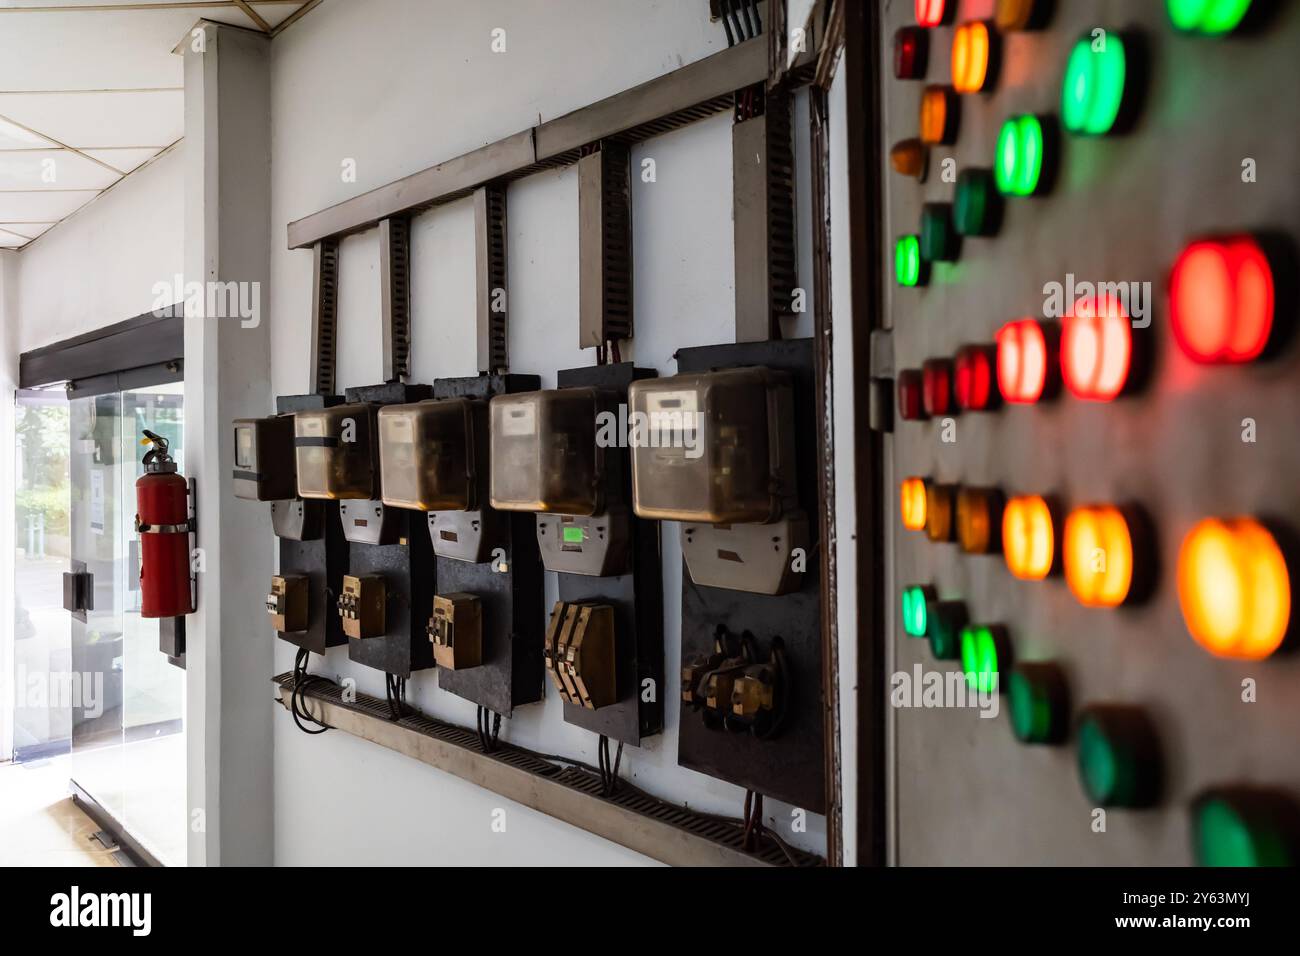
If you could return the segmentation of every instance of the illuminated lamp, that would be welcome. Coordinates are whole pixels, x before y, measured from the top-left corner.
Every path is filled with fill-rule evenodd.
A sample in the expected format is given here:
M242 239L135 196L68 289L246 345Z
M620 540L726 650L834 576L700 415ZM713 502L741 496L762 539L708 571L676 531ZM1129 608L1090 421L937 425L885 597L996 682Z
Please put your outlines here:
M969 625L960 632L960 650L962 670L970 687L981 693L992 693L1002 690L1000 676L1002 669L1010 669L1010 646L1001 627L985 625Z
M1055 125L1048 118L1027 114L1009 117L1002 125L997 142L994 163L994 177L996 186L1001 193L1014 196L1027 197L1047 191L1054 170L1055 150Z
M953 222L956 232L962 236L989 236L996 233L1001 221L1002 202L992 173L987 169L966 168L959 173L956 182L953 209Z
M924 144L918 139L907 139L899 142L892 147L890 153L891 165L897 173L923 180L925 176L927 167L928 152Z
M922 79L927 69L929 33L924 29L913 26L904 26L895 33L893 41L894 61L894 75L898 80Z
M961 633L968 623L968 619L965 604L959 601L936 601L930 605L927 612L928 634L932 656L938 660L955 660L960 657L961 647Z
M925 531L927 520L927 492L925 479L918 477L910 477L903 480L900 486L900 505L902 525L907 531Z
M1055 524L1052 506L1041 496L1014 496L1008 500L1003 511L1002 544L1006 564L1012 575L1021 580L1043 580L1053 571L1056 556Z
M1068 732L1068 688L1060 668L1049 662L1016 664L1007 677L1007 694L1012 730L1017 739L1024 743L1053 744L1063 742Z
M932 482L927 485L927 521L926 530L929 538L933 541L952 541L955 528L954 516L955 488L951 485L943 485Z
M957 492L956 507L956 518L959 544L964 552L975 554L995 553L1001 546L1000 536L1002 520L1003 496L997 489L963 487Z
M1241 787L1216 788L1202 794L1192 804L1193 849L1196 865L1209 867L1294 867L1300 863L1300 810L1289 797L1269 790Z
M1251 361L1264 352L1274 328L1275 308L1275 285L1270 261L1253 236L1235 236L1200 240L1187 246L1176 261L1170 280L1170 317L1175 337L1183 351L1194 360L1207 363L1237 363Z
M935 27L944 23L949 12L947 8L946 0L915 0L914 6L917 23L923 27Z
M923 393L923 404L926 415L932 417L950 414L954 409L952 395L952 362L946 359L929 359L924 362L922 367Z
M916 585L903 588L901 599L901 618L904 631L909 637L923 638L927 635L928 605L936 600L934 590L931 586Z
M899 372L897 378L898 413L900 418L907 421L923 420L927 417L923 400L923 376L920 370L908 369Z
M905 287L914 287L926 284L928 277L928 264L921 256L919 236L914 235L903 235L896 241L895 258L896 279L899 285Z
M1083 788L1090 800L1101 806L1145 807L1154 803L1159 793L1161 770L1158 744L1154 729L1143 711L1136 708L1117 705L1094 705L1084 709L1078 728L1078 766Z
M920 105L920 139L925 144L950 144L955 141L959 116L959 101L956 95L951 89L940 86L928 86L923 92Z
M1291 593L1286 558L1274 537L1262 524L1251 518L1205 519L1193 527L1181 544L1177 567L1177 588L1184 621L1193 638L1204 648L1216 656L1260 661L1274 653L1286 638L1290 623Z
M1086 296L1076 301L1063 322L1061 350L1061 369L1064 382L1069 391L1078 398L1091 401L1110 401L1120 395L1128 381L1133 359L1133 342L1130 319L1122 304L1108 293L1102 295Z
M1237 28L1250 10L1252 0L1167 0L1167 8L1172 23L1179 30L1210 35L1226 34Z
M1066 518L1063 537L1063 563L1068 586L1080 604L1091 607L1110 608L1137 601L1143 595L1149 568L1145 524L1135 509L1123 509L1110 505L1077 507Z
M1136 64L1130 60L1131 42L1116 31L1103 31L1099 29L1086 34L1077 41L1069 58L1062 87L1061 112L1063 125L1067 131L1078 135L1101 136L1117 129L1130 111L1136 79L1133 74Z
M953 227L950 205L945 203L927 203L922 207L920 233L920 255L925 262L950 262L958 257L959 239Z
M996 404L998 395L993 383L996 352L993 347L982 345L966 345L959 350L954 362L954 390L958 409L974 411L988 410Z
M998 29L1007 32L1033 29L1043 26L1050 8L1052 0L997 0L994 20Z
M952 77L955 90L960 93L973 93L983 91L991 86L996 75L998 49L997 44L998 36L984 21L973 21L959 25L954 32L951 56Z
M1049 397L1055 390L1056 381L1055 368L1058 342L1054 327L1049 327L1035 320L1026 318L1012 321L1003 326L996 335L998 389L1003 400L1015 404L1032 404Z

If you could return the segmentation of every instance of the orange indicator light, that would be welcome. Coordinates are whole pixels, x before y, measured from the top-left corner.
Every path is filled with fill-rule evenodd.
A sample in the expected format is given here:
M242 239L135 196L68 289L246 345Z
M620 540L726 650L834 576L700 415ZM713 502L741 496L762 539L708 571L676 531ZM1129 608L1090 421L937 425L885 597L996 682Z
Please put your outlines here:
M1117 607L1129 598L1133 583L1134 567L1134 545L1129 523L1119 508L1108 505L1077 508L1067 517L1064 530L1064 563L1067 582L1071 591L1083 605L1093 607Z
M1289 627L1291 594L1286 559L1272 534L1254 518L1210 519L1199 522L1184 539L1178 556L1177 587L1184 621L1196 642L1216 656L1255 660L1267 658L1282 644Z
M902 523L905 529L913 531L921 531L926 528L927 516L927 491L925 479L918 477L910 477L903 480L900 487L900 503Z
M982 91L990 81L991 75L990 67L993 39L987 24L978 20L958 26L954 34L952 46L952 74L954 88L960 93L970 93Z
M1052 510L1047 501L1039 496L1017 496L1010 498L1004 509L1002 531L1004 555L1008 568L1015 577L1024 580L1040 580L1048 576L1053 567L1055 558L1055 534Z

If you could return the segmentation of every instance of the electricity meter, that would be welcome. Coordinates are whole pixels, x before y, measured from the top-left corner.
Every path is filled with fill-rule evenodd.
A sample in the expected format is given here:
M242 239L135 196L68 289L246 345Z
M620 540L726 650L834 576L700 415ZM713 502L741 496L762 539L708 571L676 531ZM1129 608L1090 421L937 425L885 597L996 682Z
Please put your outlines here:
M642 518L682 521L682 547L692 578L697 584L765 594L782 594L796 588L807 557L807 517L797 505L793 389L790 374L756 366L635 381L629 388L634 510Z
M298 493L304 499L374 499L379 491L375 437L375 406L358 403L295 412L294 419Z
M631 518L619 479L608 472L607 447L618 447L614 393L589 386L496 396L490 402L491 467L490 498L493 508L537 513L537 539L546 569L591 576L610 576L624 574L630 562Z
M234 453L233 490L237 497L259 501L287 500L297 497L296 468L294 450L294 420L291 414L257 419L239 419L234 421Z
M421 511L466 511L479 507L476 483L475 417L486 412L483 402L463 398L450 398L424 401L412 404L385 406L378 411L380 472L382 477L382 499L386 505Z

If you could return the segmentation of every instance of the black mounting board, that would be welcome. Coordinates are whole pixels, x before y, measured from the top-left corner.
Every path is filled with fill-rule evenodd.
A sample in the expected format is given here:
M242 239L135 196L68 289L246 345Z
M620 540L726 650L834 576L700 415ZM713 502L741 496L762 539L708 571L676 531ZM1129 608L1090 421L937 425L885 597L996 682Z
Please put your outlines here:
M663 731L664 664L662 564L658 523L633 517L631 533L632 573L619 576L599 577L558 573L560 601L597 601L612 606L615 610L618 703L593 711L565 702L563 709L566 722L638 747L642 738ZM558 387L598 387L617 392L624 396L633 380L656 377L653 370L636 368L628 362L558 371ZM606 449L606 465L611 481L621 484L631 513L631 479L628 449ZM644 701L640 686L647 679L653 681L653 701Z
M433 649L426 630L436 589L436 568L424 512L396 509L399 513L399 543L388 545L369 545L349 542L349 573L354 575L383 574L387 596L386 616L387 632L381 637L349 641L349 658L355 662L401 677L410 677L413 672L434 666ZM380 405L413 403L432 397L430 386L389 383L345 390L347 403L365 402Z
M518 706L539 701L543 698L545 678L542 651L546 618L543 603L543 570L535 533L535 517L527 513L500 512L496 515L505 527L503 546L507 571L498 571L492 561L474 564L435 555L439 593L468 592L479 596L483 613L483 657L481 666L460 670L437 669L440 688L507 716ZM436 380L433 391L436 398L460 397L485 400L495 395L539 390L538 376L506 374Z
M681 374L756 364L789 372L794 378L797 478L800 502L809 519L809 546L807 566L800 591L778 597L695 585L683 560L681 650L682 660L711 652L717 625L722 624L736 636L748 629L754 636L760 653L765 656L775 635L784 641L791 674L791 699L785 725L775 738L763 739L707 727L693 707L680 702L678 764L819 814L825 810L825 786L821 617L818 503L816 465L822 455L817 443L813 339L800 339L688 348L675 353Z
M323 656L327 648L346 644L348 639L344 633L335 603L341 590L342 578L348 571L348 547L338 515L338 502L317 502L325 511L322 537L304 542L279 538L279 569L281 574L292 573L305 574L308 579L308 631L277 634L277 638ZM277 396L276 409L278 414L325 408L342 403L342 396L309 395Z

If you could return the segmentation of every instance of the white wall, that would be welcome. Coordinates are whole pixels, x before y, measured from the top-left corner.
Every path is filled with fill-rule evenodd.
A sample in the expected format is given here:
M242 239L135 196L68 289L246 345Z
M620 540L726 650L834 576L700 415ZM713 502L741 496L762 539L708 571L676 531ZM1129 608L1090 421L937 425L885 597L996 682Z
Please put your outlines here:
M178 144L123 180L17 253L19 268L17 311L19 352L27 351L143 314L155 308L155 283L170 283L182 272L183 144Z
M274 41L272 53L272 383L275 394L306 392L312 253L286 249L286 223L396 178L619 91L725 47L722 27L707 21L707 4L697 2L490 0L479 3L328 0ZM592 864L649 862L644 858L412 761L334 732L306 738L279 709L275 717L275 859L278 864L532 863L545 860ZM656 159L657 183L633 182L636 339L623 355L670 375L677 347L734 341L730 120L725 114L643 144L634 151L634 169L645 155ZM554 385L556 369L593 363L592 353L577 350L577 173L570 167L520 180L508 189L511 370L542 375L543 386ZM413 227L414 381L475 373L471 203L464 201L429 211ZM378 243L374 230L342 243L338 388L372 384L380 379ZM739 815L744 791L677 766L677 706L667 701L665 732L623 755L624 774L654 794L707 811ZM596 737L562 722L560 702L554 697L518 710L501 732L509 741L594 762ZM680 555L677 524L662 526L668 673L679 667ZM417 708L472 726L474 705L438 690L433 671L413 678L408 693ZM383 674L351 664L343 647L311 665L329 677L354 676L362 692L383 695ZM824 852L823 821L809 815L809 833L791 834L789 809L769 802L768 817L790 842ZM802 286L811 286L807 235L801 235ZM491 29L506 29L507 53L490 52ZM491 811L507 807L507 834L491 831ZM293 648L277 645L277 671L291 668ZM357 182L343 182L341 171L346 160L356 161ZM812 323L801 319L789 332L808 335ZM555 577L548 574L546 600L556 599ZM253 601L251 592L226 599Z

